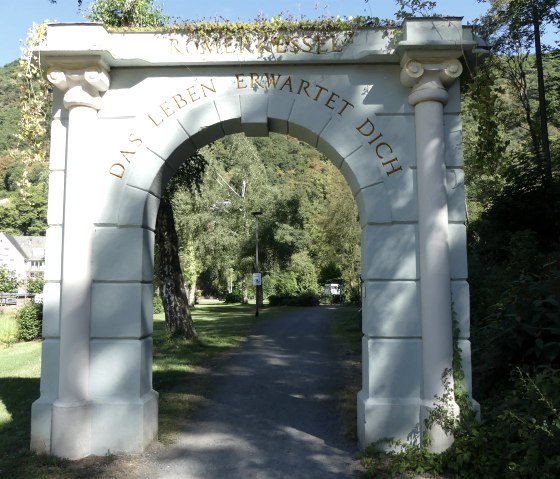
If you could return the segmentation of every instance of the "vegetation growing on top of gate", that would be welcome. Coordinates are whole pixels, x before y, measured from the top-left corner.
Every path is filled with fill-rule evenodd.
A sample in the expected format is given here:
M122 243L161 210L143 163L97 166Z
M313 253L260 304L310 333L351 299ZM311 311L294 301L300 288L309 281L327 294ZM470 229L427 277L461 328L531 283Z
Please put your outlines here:
M354 17L326 17L319 19L297 19L289 15L279 15L270 19L260 18L250 22L230 21L223 19L207 20L179 23L165 27L166 32L184 34L188 40L197 45L250 45L254 43L264 45L291 45L297 37L313 36L320 39L337 35L339 42L339 48L350 42L358 29L366 27L371 28L389 24L377 18L360 16ZM290 49L290 53L297 53L304 50L299 47Z
M381 26L392 27L397 26L394 20L368 16L359 16L337 17L323 16L317 19L297 18L289 13L281 13L271 18L260 16L251 21L233 21L223 18L181 21L171 22L171 18L163 13L161 7L154 4L154 0L142 0L134 2L123 0L95 0L85 15L87 19L103 23L107 29L121 31L154 31L181 34L197 45L224 45L232 43L239 45L249 45L253 43L278 45L283 44L289 45L295 36L304 35L311 35L323 37L341 34L341 41L349 42L357 29L364 28L373 28ZM302 49L293 49L291 53L296 53Z

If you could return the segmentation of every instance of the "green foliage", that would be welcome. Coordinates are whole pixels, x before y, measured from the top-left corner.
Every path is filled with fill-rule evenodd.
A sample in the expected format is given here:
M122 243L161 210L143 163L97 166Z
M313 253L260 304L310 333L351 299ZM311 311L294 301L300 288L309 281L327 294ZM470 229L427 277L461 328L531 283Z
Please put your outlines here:
M476 130L470 133L468 140L471 147L464 153L468 156L467 167L467 173L473 172L478 176L484 175L491 178L499 172L503 158L503 152L508 145L508 140L502 130L497 110L501 107L499 94L503 91L496 84L497 80L496 70L491 60L481 64L476 70L467 87L469 93L464 95L463 102L465 110L465 116L469 116L468 121L475 126Z
M442 472L442 455L429 452L427 448L419 445L406 443L392 439L383 439L368 446L361 454L361 462L366 468L371 477L376 477L380 474L389 474L392 478L397 474L407 473L424 474L428 472L438 474Z
M322 286L333 279L341 278L342 274L342 271L338 265L333 261L329 261L322 266L319 275L319 282Z
M302 251L292 255L290 263L290 270L294 273L297 284L297 292L300 294L308 293L317 294L318 288L318 281L314 262L306 251Z
M455 443L444 455L444 468L459 478L551 478L559 476L558 451L558 386L560 355L560 275L558 266L560 225L557 213L560 203L560 192L557 180L545 183L537 129L537 86L534 56L510 51L507 56L493 57L481 71L482 77L475 77L465 94L465 145L476 146L465 150L467 189L470 218L468 234L474 394L482 402L482 421L464 420L454 430ZM549 53L544 59L548 93L553 93L558 76L558 57ZM551 109L552 169L557 175L559 168L558 149L557 112ZM497 46L504 52L513 45L512 38L503 38L509 45ZM509 19L499 28L510 28ZM501 2L504 7L517 2Z
M166 186L166 194L172 197L174 193L176 193L179 188L183 188L193 195L197 193L200 194L202 182L204 181L204 174L208 165L206 158L198 152L197 152L185 160L180 166L175 174Z
M0 268L0 292L5 293L10 293L17 292L18 284L18 280L15 272L9 270L6 266L2 265Z
M18 90L18 62L15 61L0 69L0 156L4 156L5 153L17 146L17 141L16 136L20 113Z
M399 8L395 14L396 20L403 20L412 17L435 16L433 9L437 6L437 1L421 0L396 0L396 3Z
M503 53L510 53L516 50L521 46L528 50L534 46L535 36L534 25L536 21L542 33L548 27L556 28L560 21L557 9L560 4L559 0L513 0L507 1L491 0L489 9L482 18L480 24L481 32L486 34L492 41L493 47Z
M18 312L16 317L17 327L17 335L19 340L26 341L31 341L40 337L42 324L42 306L34 303L26 303Z
M0 308L0 344L13 345L17 340L17 324L15 318L17 311L11 308Z
M279 296L296 296L299 292L298 284L296 275L294 271L287 270L289 271L283 271L277 272L274 276L274 293Z
M477 371L483 384L496 384L504 379L512 367L522 367L536 372L541 367L560 368L560 271L557 263L550 264L540 273L522 274L518 280L512 282L500 299L493 307L491 313L477 332L477 343L475 353L477 360ZM479 357L484 359L478 365Z
M51 90L39 62L36 47L42 40L46 31L46 25L33 25L30 31L20 60L17 65L9 64L2 72L8 74L10 91L1 97L7 102L5 112L9 113L16 91L19 99L18 114L12 117L18 120L8 124L0 123L0 130L12 140L4 145L10 150L2 152L0 147L0 172L2 179L2 195L6 200L0 207L0 230L13 234L32 235L43 235L46 229L47 182L48 169L47 160L49 143L48 138L49 132L47 119L51 109Z
M379 441L366 449L362 454L362 461L372 475L383 473L392 475L398 473L451 473L456 479L500 479L505 477L520 478L556 478L560 472L560 375L559 369L545 368L533 376L514 369L510 385L505 394L501 394L497 405L488 411L481 422L476 420L475 412L467 402L462 405L459 421L450 415L441 404L445 405L446 397L427 419L427 427L435 422L454 435L454 444L442 454L431 453L426 445L409 444L389 439ZM450 386L447 382L444 396L450 397ZM385 452L388 447L393 450Z
M318 306L320 303L318 295L310 292L291 295L273 295L269 296L269 304L272 306L278 306L282 305L291 306L303 306L307 307Z
M318 19L295 18L291 15L280 14L270 19L261 16L250 22L232 21L223 21L222 19L181 22L166 27L166 31L180 33L197 45L219 45L230 44L238 46L256 43L263 45L290 45L293 52L298 53L298 49L291 44L291 40L295 34L324 35L337 35L339 45L350 42L358 29L376 27L382 25L392 28L395 24L393 20L367 16L333 17L324 16Z
M274 134L269 138L249 139L241 135L233 135L217 141L200 152L207 164L203 174L204 180L199 192L194 196L183 187L176 189L173 200L182 252L186 256L188 251L192 251L190 264L195 266L198 285L206 295L224 297L231 283L244 300L252 294L250 279L255 263L255 221L250 212L263 211L259 219L259 261L263 277L263 291L266 297L272 295L295 296L305 292L318 293L318 269L330 259L335 258L343 265L348 276L358 283L356 267L359 263L359 226L355 204L348 187L337 169L313 149L292 138ZM327 235L318 230L324 227L329 230ZM337 224L331 224L334 216Z
M153 313L155 314L159 314L164 313L163 303L161 298L159 294L155 293L153 297Z
M224 301L226 304L243 303L243 297L240 291L235 291L237 292L227 293L224 298Z
M43 278L35 277L30 277L27 281L27 292L29 293L33 293L38 294L43 293L43 290L45 282Z
M454 477L467 479L515 477L524 478L556 478L560 473L560 377L559 369L545 368L533 376L515 369L512 375L510 387L505 394L501 394L498 405L487 412L481 423L474 421L456 431L454 445L442 456L445 469L454 473Z
M164 25L170 18L162 13L162 8L154 4L154 0L95 0L90 6L88 11L85 16L88 20L102 23L106 26L113 27L158 27Z
M0 205L0 230L13 234L37 236L41 236L45 234L47 226L46 222L47 202L47 182L43 180L37 184L27 183L27 187L18 190L8 197L8 201L4 204Z

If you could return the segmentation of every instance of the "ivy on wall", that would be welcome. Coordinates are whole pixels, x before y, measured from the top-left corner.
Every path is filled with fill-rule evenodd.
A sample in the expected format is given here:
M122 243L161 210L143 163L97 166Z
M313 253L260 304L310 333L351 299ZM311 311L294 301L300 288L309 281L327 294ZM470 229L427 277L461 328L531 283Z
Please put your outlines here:
M19 63L18 79L20 83L20 95L21 117L18 129L17 138L20 146L19 150L27 171L32 167L46 161L48 154L48 120L52 103L51 96L52 89L44 74L37 49L45 39L47 23L33 25L29 32Z

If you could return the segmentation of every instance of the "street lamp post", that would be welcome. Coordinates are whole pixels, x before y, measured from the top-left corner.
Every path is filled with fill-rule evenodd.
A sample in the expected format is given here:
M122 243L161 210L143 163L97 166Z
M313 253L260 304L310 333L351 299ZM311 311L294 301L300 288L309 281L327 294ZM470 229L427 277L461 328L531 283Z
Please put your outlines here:
M255 269L256 275L254 275L253 281L255 286L256 306L256 311L255 316L259 317L259 305L261 298L262 294L262 288L260 272L259 263L259 244L258 240L259 222L259 216L263 213L261 210L252 212L252 214L255 218L256 222L256 242L255 265Z

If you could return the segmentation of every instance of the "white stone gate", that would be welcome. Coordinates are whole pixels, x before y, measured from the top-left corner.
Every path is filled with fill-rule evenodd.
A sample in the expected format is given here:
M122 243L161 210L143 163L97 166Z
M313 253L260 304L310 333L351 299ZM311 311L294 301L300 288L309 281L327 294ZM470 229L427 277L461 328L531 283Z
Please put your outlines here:
M417 441L423 419L442 390L442 373L452 365L452 314L458 320L467 386L470 390L469 302L466 259L465 204L458 79L464 62L476 51L477 42L459 18L423 19L405 21L400 42L382 29L358 31L347 45L340 36L302 35L285 43L225 44L194 44L179 34L109 33L98 24L50 24L41 56L55 89L51 147L42 362L41 395L32 408L31 449L74 459L93 454L141 452L157 435L158 395L152 388L152 293L154 231L161 190L183 161L198 149L227 134L243 132L249 136L266 136L270 132L287 133L317 148L340 169L356 198L362 229L363 327L363 386L358 395L358 432L362 446L385 436ZM435 448L448 446L449 439L436 434Z

